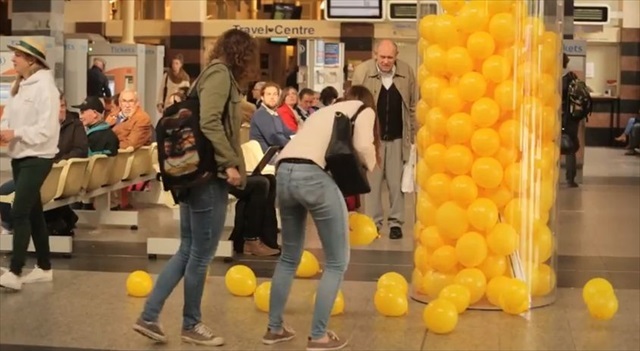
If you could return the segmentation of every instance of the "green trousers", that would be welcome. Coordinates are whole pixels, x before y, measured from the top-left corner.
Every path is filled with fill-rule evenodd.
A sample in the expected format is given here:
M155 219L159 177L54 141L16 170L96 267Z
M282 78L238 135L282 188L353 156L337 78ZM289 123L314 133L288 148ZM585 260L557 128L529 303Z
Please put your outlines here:
M38 266L42 269L47 270L51 269L49 241L49 236L44 217L40 193L40 189L52 167L54 160L34 157L20 158L11 161L15 190L11 213L13 222L13 249L10 267L10 271L20 276L25 263L29 244L32 237L36 253Z

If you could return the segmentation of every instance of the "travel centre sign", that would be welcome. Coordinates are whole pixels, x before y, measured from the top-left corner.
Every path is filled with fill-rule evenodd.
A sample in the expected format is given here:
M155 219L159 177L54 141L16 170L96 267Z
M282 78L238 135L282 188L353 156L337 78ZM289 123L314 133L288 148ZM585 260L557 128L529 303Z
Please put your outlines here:
M340 23L334 22L310 20L214 20L203 23L203 36L208 37L217 37L227 30L232 29L238 29L247 32L253 36L263 38L280 37L303 38L340 38Z

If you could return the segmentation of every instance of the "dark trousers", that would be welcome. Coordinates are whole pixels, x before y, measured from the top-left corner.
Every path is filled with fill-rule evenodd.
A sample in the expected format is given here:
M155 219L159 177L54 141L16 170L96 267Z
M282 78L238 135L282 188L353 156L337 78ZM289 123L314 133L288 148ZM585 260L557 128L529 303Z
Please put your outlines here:
M40 194L40 189L53 165L53 160L33 157L12 160L12 171L15 188L14 200L11 211L11 215L13 222L13 249L10 267L10 271L17 275L21 275L25 262L30 239L32 238L35 246L38 266L45 271L51 269L48 233L44 217Z
M568 121L563 127L564 133L568 135L572 142L573 147L565 156L566 180L570 183L575 182L575 178L577 174L577 159L576 154L580 147L580 143L578 138L579 126L579 122L573 121Z
M272 248L278 248L277 239L277 222L275 206L276 190L276 178L272 175L247 176L247 183L244 189L230 188L230 193L237 198L234 228L231 234L231 239L234 244L234 250L237 252L242 252L245 240L250 240L261 239L264 244Z

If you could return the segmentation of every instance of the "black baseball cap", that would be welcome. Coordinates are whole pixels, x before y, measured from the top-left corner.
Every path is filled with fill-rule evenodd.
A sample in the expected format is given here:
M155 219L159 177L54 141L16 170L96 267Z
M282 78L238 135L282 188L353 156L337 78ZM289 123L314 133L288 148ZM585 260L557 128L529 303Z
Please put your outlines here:
M104 105L100 99L101 98L95 97L88 97L79 105L75 105L71 107L76 108L80 110L81 112L87 110L94 110L99 113L104 113L105 109Z

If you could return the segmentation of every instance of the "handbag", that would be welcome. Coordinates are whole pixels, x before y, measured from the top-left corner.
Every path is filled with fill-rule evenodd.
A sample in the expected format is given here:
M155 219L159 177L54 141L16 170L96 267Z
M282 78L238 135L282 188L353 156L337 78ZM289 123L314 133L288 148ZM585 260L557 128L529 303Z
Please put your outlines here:
M351 118L340 112L335 113L331 138L325 155L326 169L331 175L344 196L349 196L369 193L371 190L367 177L367 171L355 149L353 142L353 136L355 123L358 115L368 107L362 105Z
M409 159L405 164L403 168L402 178L401 183L401 191L404 193L414 193L417 187L416 184L415 170L417 159L416 149L415 145L411 145Z
M563 155L570 154L574 148L573 142L569 135L562 131L560 142L560 147L561 155Z

